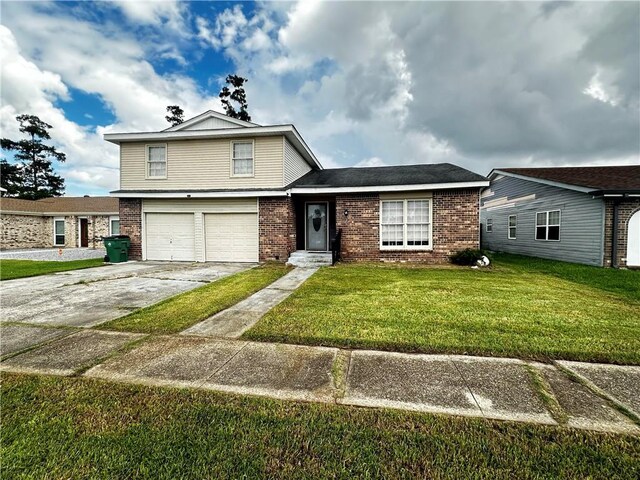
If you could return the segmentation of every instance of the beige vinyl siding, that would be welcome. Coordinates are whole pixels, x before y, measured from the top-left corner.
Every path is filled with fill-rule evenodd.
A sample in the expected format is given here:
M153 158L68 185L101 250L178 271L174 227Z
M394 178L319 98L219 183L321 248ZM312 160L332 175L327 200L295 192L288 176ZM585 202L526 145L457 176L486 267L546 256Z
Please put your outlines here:
M218 118L214 117L210 117L203 120L199 122L189 126L182 129L182 131L205 130L214 129L233 128L237 128L241 127L238 124Z
M195 251L195 260L200 262L205 261L205 239L204 216L208 213L252 213L256 215L256 225L257 223L258 201L254 196L249 198L207 199L144 199L142 207L143 216L149 213L189 213L194 215ZM146 245L145 232L143 232L143 245ZM144 259L146 259L146 248L143 248L144 252Z
M299 153L287 139L283 137L284 143L284 186L288 185L297 179L309 172L312 169Z
M254 139L254 177L231 177L231 139L206 139L162 142L167 144L167 179L146 179L146 142L121 144L121 189L126 190L201 189L230 188L235 189L258 188L278 188L283 186L283 136L259 137ZM248 137L234 140L252 140Z

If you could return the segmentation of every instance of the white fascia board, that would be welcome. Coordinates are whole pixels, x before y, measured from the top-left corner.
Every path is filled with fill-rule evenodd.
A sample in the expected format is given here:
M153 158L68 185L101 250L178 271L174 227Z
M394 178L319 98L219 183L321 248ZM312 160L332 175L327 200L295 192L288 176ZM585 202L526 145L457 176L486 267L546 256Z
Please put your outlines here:
M242 120L233 118L218 112L211 110L207 111L181 123L163 130L165 132L180 131L207 118L213 117L230 122L243 127L255 127L260 125L251 122L247 122Z
M283 190L263 191L255 191L237 190L239 191L215 192L198 192L196 191L188 192L111 192L110 196L118 198L170 198L174 199L185 198L234 198L253 197L276 196L288 196L288 192Z
M63 212L65 211L57 212L48 212L18 211L2 210L0 212L4 215L31 216L49 217L70 216L110 216L117 215L120 213L118 211L112 212Z
M123 133L110 133L104 134L104 140L118 145L123 142L158 142L172 140L199 139L218 138L230 138L258 136L284 135L294 146L301 154L310 165L322 169L323 167L292 124L287 125L267 126L258 126L248 129L244 127L236 128L209 130L197 130L175 131Z
M490 172L489 177L491 180L494 175L502 175L543 184L557 187L580 192L585 193L593 192L598 189L578 186L565 183L542 179L535 177L512 173L510 172L504 171L497 169L495 169Z
M378 192L396 192L409 191L432 190L452 189L463 188L477 188L489 186L489 181L479 181L475 182L466 182L446 183L426 184L404 185L371 186L355 187L294 187L289 190L292 194L309 194L332 193L355 193Z

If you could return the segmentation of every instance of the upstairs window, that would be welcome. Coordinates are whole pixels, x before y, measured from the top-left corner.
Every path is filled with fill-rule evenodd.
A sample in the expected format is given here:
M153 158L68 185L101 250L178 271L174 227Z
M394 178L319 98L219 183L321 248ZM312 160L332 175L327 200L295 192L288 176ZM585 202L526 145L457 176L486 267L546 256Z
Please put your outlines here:
M493 220L490 218L486 220L486 224L485 228L487 233L491 233L493 230Z
M508 239L516 239L517 227L517 216L515 215L509 215L508 220Z
M537 212L536 215L536 229L535 238L536 240L551 241L560 241L560 229L561 217L560 210L553 210L555 211Z
M65 246L65 218L55 218L54 221L54 246Z
M232 176L253 176L254 172L253 146L253 142L249 141L250 142L232 142Z
M167 164L166 145L147 145L147 178L167 178Z
M422 199L409 199L405 200L390 200L381 202L381 212L380 216L381 232L381 249L396 249L400 248L415 249L424 249L429 247L431 243L430 206L430 200Z

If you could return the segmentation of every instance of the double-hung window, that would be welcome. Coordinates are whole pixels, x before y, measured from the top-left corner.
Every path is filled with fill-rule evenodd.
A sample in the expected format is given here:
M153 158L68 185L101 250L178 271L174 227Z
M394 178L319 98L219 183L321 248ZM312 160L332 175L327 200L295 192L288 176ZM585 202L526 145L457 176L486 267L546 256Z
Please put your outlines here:
M561 215L560 210L553 210L555 211L536 212L536 225L535 240L560 241L560 231Z
M65 218L54 218L54 246L65 246Z
M516 239L517 227L517 216L515 215L509 215L508 220L508 239Z
M166 145L147 145L147 177L154 179L163 179L167 178L167 150Z
M431 204L430 200L424 199L404 199L400 200L382 200L381 205L381 249L426 249L431 247L431 214L430 210Z
M110 217L110 235L120 235L120 224L119 217Z
M242 142L232 142L232 176L253 176L254 172L253 143L252 141L244 141Z
M486 220L486 223L485 228L487 233L491 233L493 230L493 222L492 218L490 218Z

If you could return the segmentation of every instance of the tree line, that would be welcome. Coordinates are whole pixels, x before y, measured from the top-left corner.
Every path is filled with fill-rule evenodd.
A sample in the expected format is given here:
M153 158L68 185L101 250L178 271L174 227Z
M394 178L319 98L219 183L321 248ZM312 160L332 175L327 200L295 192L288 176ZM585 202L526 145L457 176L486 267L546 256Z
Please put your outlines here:
M4 158L0 159L0 187L5 189L4 196L32 200L62 196L65 190L65 183L63 178L52 170L54 162L63 163L66 159L66 155L44 141L52 139L48 131L54 127L35 115L23 114L15 117L20 126L18 130L27 137L19 140L4 138L0 140L1 149L13 153L13 163ZM221 89L219 95L227 116L251 122L244 85L249 80L237 75L228 75L225 80L226 85ZM168 114L165 118L173 127L184 122L184 112L179 105L166 106Z

